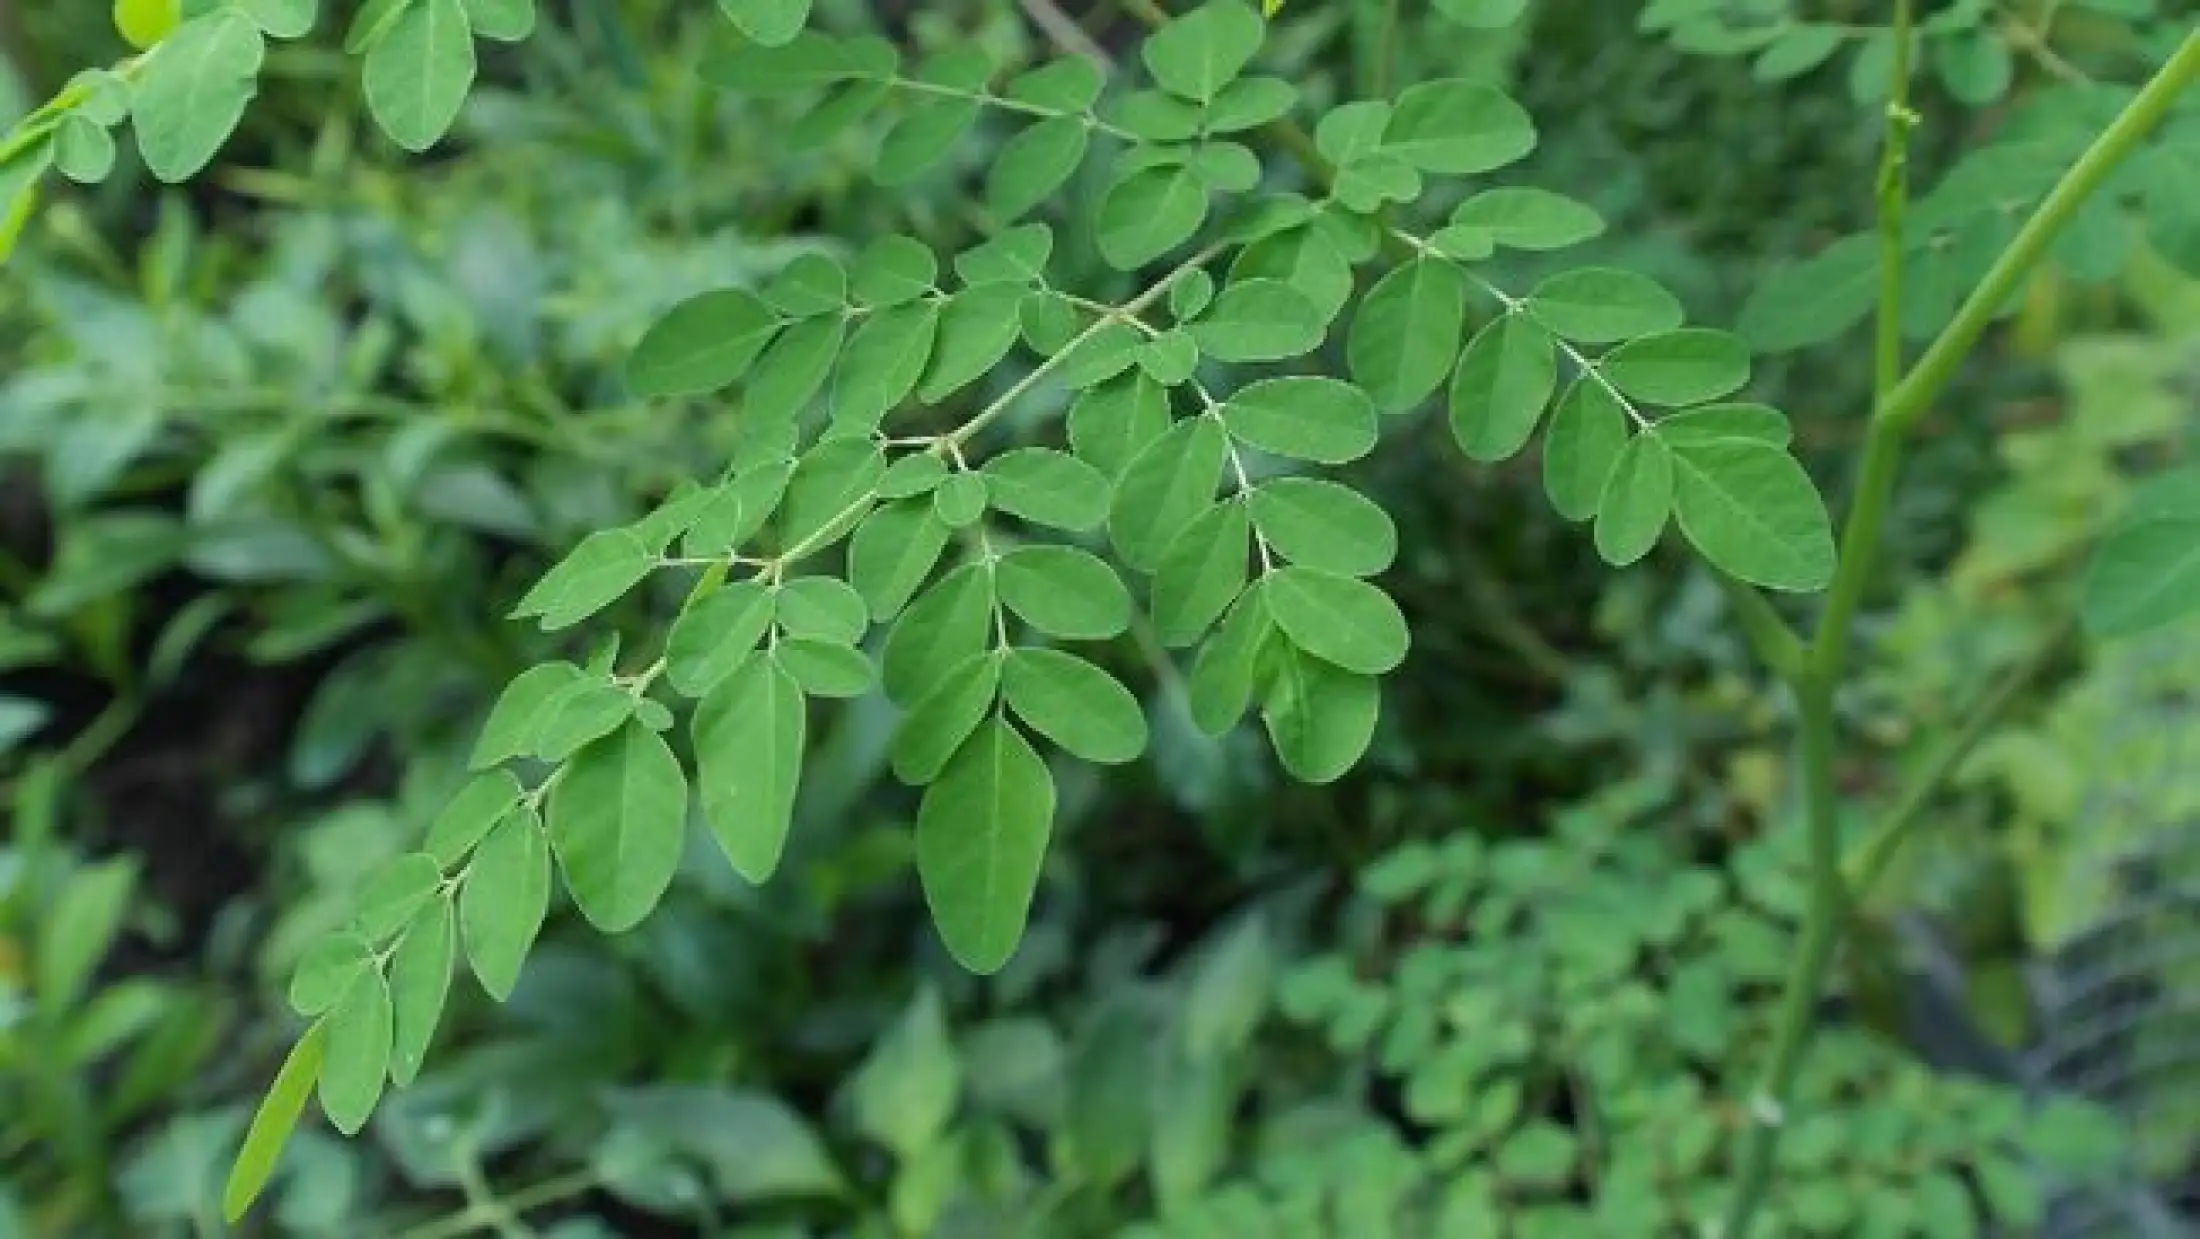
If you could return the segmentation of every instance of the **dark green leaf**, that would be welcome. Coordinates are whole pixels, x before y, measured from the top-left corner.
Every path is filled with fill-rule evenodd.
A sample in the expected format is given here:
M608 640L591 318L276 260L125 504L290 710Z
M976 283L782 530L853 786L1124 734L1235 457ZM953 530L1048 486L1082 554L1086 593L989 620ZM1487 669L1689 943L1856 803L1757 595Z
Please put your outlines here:
M935 405L960 388L990 372L1012 348L1020 333L1019 309L1025 290L1015 285L987 284L965 290L947 301L939 317L936 338L929 365L916 391L921 402Z
M892 503L873 512L858 528L849 548L850 582L864 598L873 619L883 623L897 615L936 566L951 534L928 500L921 496Z
M1067 181L1085 157L1090 131L1082 117L1063 116L1045 119L1020 132L999 148L988 168L985 181L985 202L994 215L1003 222L1015 220L1041 204Z
M1275 631L1257 586L1243 594L1196 658L1188 682L1189 709L1195 725L1208 735L1218 737L1235 727L1252 701L1258 687L1262 653Z
M979 652L942 675L936 688L912 708L897 730L889 753L895 776L913 787L931 783L994 707L1001 677L1002 651Z
M1095 467L1113 482L1145 446L1166 433L1171 424L1167 390L1140 372L1085 391L1072 406L1066 418L1067 437L1077 457Z
M883 653L883 684L890 699L907 707L927 696L947 673L987 647L996 599L993 571L986 565L972 562L949 572L905 609L888 636Z

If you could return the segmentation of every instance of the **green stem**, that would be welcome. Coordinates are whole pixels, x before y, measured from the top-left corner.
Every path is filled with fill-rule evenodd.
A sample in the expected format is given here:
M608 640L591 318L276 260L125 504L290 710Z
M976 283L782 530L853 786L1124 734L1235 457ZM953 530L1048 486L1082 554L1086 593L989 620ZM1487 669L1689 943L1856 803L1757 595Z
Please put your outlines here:
M1800 948L1782 1005L1771 1058L1749 1108L1752 1121L1738 1160L1735 1194L1717 1239L1744 1239L1763 1202L1790 1094L1850 898L1841 871L1834 779L1834 689L1844 669L1853 622L1877 552L1907 433L1949 384L1983 333L2078 210L2159 123L2178 96L2200 76L2200 32L2195 32L2059 181L1911 371L1884 391L1872 416L1858 488L1842 538L1841 557L1816 636L1801 674L1791 681L1800 713L1799 749L1809 838L1811 897ZM1898 74L1889 112L1882 181L1882 212L1902 185L1900 160L1908 126L1905 77ZM1900 276L1883 271L1879 361L1886 363L1886 318L1899 313ZM1910 0L1897 0L1897 47L1909 44ZM1913 793L1921 802L1932 788Z
M1792 681L1804 671L1807 657L1806 651L1796 633L1757 590L1725 573L1713 571L1752 650L1765 665L1784 680Z
M2003 715L2020 690L2034 682L2061 651L2079 622L2075 610L2065 616L2027 659L2008 672L1976 704L1955 733L1948 738L1904 789L1893 807L1843 865L1851 900L1861 903L1898 854L1933 798Z

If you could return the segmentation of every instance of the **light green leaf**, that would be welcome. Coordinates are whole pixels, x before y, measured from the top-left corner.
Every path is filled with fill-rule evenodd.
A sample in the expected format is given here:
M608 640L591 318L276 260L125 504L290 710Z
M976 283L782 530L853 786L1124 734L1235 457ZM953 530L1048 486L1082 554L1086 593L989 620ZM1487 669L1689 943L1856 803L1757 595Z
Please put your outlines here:
M807 737L807 711L800 684L784 664L770 658L753 658L725 681L698 707L691 726L703 812L715 838L737 872L753 884L765 882L778 867L792 818Z
M1099 764L1119 764L1135 760L1145 750L1149 729L1136 697L1112 676L1087 660L1053 649L1020 648L1009 651L1002 678L1003 696L1018 718L1073 756Z
M1317 122L1315 136L1318 151L1333 163L1342 166L1362 160L1379 151L1391 114L1390 103L1379 100L1358 100L1343 103L1326 111Z
M474 776L456 792L431 825L423 847L439 866L449 867L463 859L518 802L522 794L521 784L508 770L497 769Z
M1262 703L1262 716L1272 744L1286 770L1299 781L1319 785L1335 781L1352 768L1369 747L1380 712L1380 686L1374 676L1357 674L1289 645L1280 645Z
M928 494L946 479L949 473L947 463L937 454L925 450L901 457L890 465L878 484L878 495L883 500L895 500Z
M76 114L64 116L54 134L53 147L54 165L63 175L80 184L95 184L105 179L112 170L116 156L116 144L107 129Z
M708 82L755 97L782 97L800 94L844 81L891 76L897 68L898 56L892 45L877 39L841 39L805 29L783 45L771 46L732 40L711 49L700 66L700 76Z
M732 554L757 533L782 502L795 466L791 460L771 460L745 468L730 481L721 485L683 537L683 553L688 557L713 558Z
M1210 133L1230 133L1253 129L1279 119L1288 114L1297 101L1298 91L1288 80L1275 77L1238 77L1222 89L1207 110L1206 127Z
M182 0L115 0L112 9L113 22L116 29L132 47L142 51L150 48L168 36L181 20Z
M1779 267L1756 283L1738 315L1739 330L1755 351L1771 353L1786 352L1834 339L1869 315L1878 298L1878 248L1875 236L1860 234L1840 239L1807 260Z
M1396 525L1380 507L1351 488L1323 479L1287 476L1262 482L1248 497L1253 526L1278 554L1295 564L1345 576L1370 577L1387 570L1397 556L1398 542Z
M876 683L875 668L867 655L849 645L812 638L792 638L775 645L772 656L790 674L806 695L824 698L855 698L869 693Z
M988 501L988 487L983 474L957 472L948 477L933 493L935 514L951 529L964 529L976 523L984 514Z
M1070 546L1030 545L1016 548L1000 558L995 565L1000 600L1017 616L1049 636L1066 639L1096 640L1114 636L1128 628L1132 606L1128 591L1107 563L1089 552Z
M1670 406L1684 406L1729 395L1748 381L1750 366L1748 350L1741 340L1724 332L1700 328L1688 328L1631 339L1610 352L1598 363L1605 377L1625 395L1640 402Z
M965 290L949 299L940 313L935 343L928 367L916 391L921 402L935 405L957 390L990 372L1012 348L1020 333L1019 309L1025 291L1016 285L986 284Z
M1211 638L1201 647L1187 682L1189 709L1195 725L1209 736L1220 737L1235 727L1252 701L1259 683L1262 653L1276 632L1257 586L1243 594Z
M657 562L657 554L630 529L616 528L592 532L550 570L521 599L513 611L513 617L536 616L543 631L556 631L572 626L617 601L648 574Z
M1139 372L1082 392L1066 416L1066 431L1074 454L1114 482L1144 447L1168 431L1171 423L1168 392L1149 377Z
M933 290L938 276L937 258L931 249L913 238L897 235L888 235L873 241L860 252L852 265L851 280L853 295L860 304L873 308L884 308L910 302Z
M1221 408L1224 424L1234 437L1260 450L1289 458L1327 464L1343 464L1364 456L1375 447L1379 436L1375 407L1367 394L1351 384L1327 377L1295 376L1260 380L1232 394Z
M836 422L873 427L914 389L929 361L937 338L939 305L928 300L896 305L873 314L850 337L834 380L833 413ZM857 288L861 297L861 271L859 267Z
M2014 78L2014 58L2008 42L1999 30L1978 29L1931 40L1930 45L1934 52L1934 65L1942 82L1954 98L1973 107L1983 107L1997 102L2007 94Z
M636 696L602 678L583 678L544 703L530 746L534 755L547 762L561 762L587 744L607 734L636 713L639 704Z
M840 314L847 302L849 287L847 272L835 258L823 253L811 252L794 256L761 289L761 301L778 314L797 319Z
M849 548L849 581L864 599L874 620L884 622L899 614L937 564L951 533L923 495L886 505L873 512L857 530Z
M879 186L892 188L910 184L936 164L942 161L977 120L981 104L974 98L931 96L898 118L882 139L871 165L871 176Z
M350 988L360 973L373 966L373 947L359 934L344 929L317 937L303 952L294 968L287 992L287 1000L293 1011L308 1018L320 1015L332 1008Z
M1206 313L1189 327L1201 351L1225 362L1257 362L1285 360L1308 352L1320 346L1327 330L1327 320L1314 301L1288 283L1277 279L1256 278L1236 282L1225 288Z
M550 840L568 889L583 916L602 933L620 933L638 924L657 905L677 868L684 842L688 790L685 774L663 739L638 721L629 721L617 732L592 743L574 757L550 795L547 818Z
M1070 113L1081 113L1090 108L1099 97L1104 84L1102 72L1093 61L1083 55L1068 55L1045 63L1025 71L1010 80L1003 93L1005 97L1019 102Z
M468 961L483 990L500 1003L509 998L547 914L551 882L551 857L540 819L531 807L508 814L477 848L460 895L459 914Z
M987 647L996 600L994 572L984 563L968 563L949 572L905 609L887 638L883 652L883 683L890 700L908 707L928 695L950 671Z
M1143 168L1113 182L1100 200L1096 241L1101 257L1118 270L1133 270L1181 246L1198 231L1208 212L1208 191L1204 183L1188 168L1178 164Z
M465 0L465 6L473 33L480 38L509 43L524 41L533 34L537 20L535 0Z
M1182 421L1148 444L1127 467L1116 484L1109 521L1111 537L1126 564L1141 571L1152 571L1178 534L1213 503L1229 448L1227 436L1218 418L1200 417Z
M974 654L942 676L936 688L914 706L901 723L891 744L890 759L896 777L913 787L931 783L995 706L1005 651L989 650Z
M1752 74L1759 82L1772 83L1784 82L1802 76L1826 62L1846 41L1846 32L1838 25L1810 23L1790 23L1757 56L1752 66Z
M1701 406L1661 418L1654 423L1657 433L1669 446L1678 447L1686 443L1724 439L1748 439L1783 448L1792 441L1792 429L1785 415L1768 406L1749 403L1724 403Z
M393 1034L393 1013L389 991L381 972L371 968L359 972L325 1020L328 1028L325 1057L319 1079L319 1099L331 1123L345 1135L356 1135L364 1126L382 1095L389 1063Z
M754 579L728 583L698 598L692 598L672 624L666 646L666 678L673 688L686 696L700 698L712 690L745 661L772 624L777 598Z
M1569 521L1587 521L1596 515L1602 494L1628 438L1628 420L1623 406L1595 376L1583 375L1568 387L1555 409L1544 443L1543 478L1545 491L1557 513Z
M1273 233L1244 248L1233 261L1229 272L1233 280L1269 277L1286 280L1315 302L1325 318L1334 318L1353 294L1355 279L1350 262L1323 228L1301 227Z
M775 619L788 636L820 640L850 647L862 639L869 626L868 610L861 596L850 584L834 576L816 575L792 578L774 588L777 595Z
M2083 583L2082 618L2088 631L2103 638L2123 637L2162 627L2200 611L2200 470L2178 469L2150 478L2132 492L2123 511L2101 542Z
M1347 359L1351 374L1383 412L1402 412L1419 404L1442 384L1457 356L1464 325L1465 278L1450 262L1422 257L1395 268L1378 282L1361 302L1348 336Z
M1076 115L1043 119L1002 144L985 174L985 199L988 209L1002 222L1016 220L1042 203L1066 182L1084 159L1091 133L1085 121Z
M956 1107L961 1090L962 1065L949 1036L937 990L927 983L867 1056L849 1083L848 1096L856 1129L893 1151L906 1165L941 1136Z
M1147 38L1140 54L1158 86L1178 96L1203 103L1214 101L1223 88L1240 74L1261 47L1266 25L1256 12L1235 0L1213 0L1171 20Z
M1053 230L1042 222L1031 222L1008 228L957 255L953 265L959 277L969 286L994 283L1029 284L1041 278L1053 250Z
M177 26L160 44L159 54L147 58L133 83L131 106L138 144L147 167L163 182L179 183L201 171L233 131L256 90L265 47L263 35L246 15L224 6Z
M1598 499L1594 538L1599 554L1615 567L1626 567L1643 557L1654 546L1670 514L1674 496L1674 472L1669 449L1654 433L1638 434L1623 447Z
M1170 314L1179 323L1187 322L1201 314L1212 302L1217 290L1214 278L1203 268L1195 268L1186 272L1170 286L1168 300Z
M1584 268L1553 275L1536 286L1527 301L1528 312L1558 336L1579 342L1603 343L1677 329L1683 321L1683 308L1674 296L1650 278L1631 271L1609 268Z
M469 18L460 0L411 0L367 51L363 79L368 107L385 132L399 145L412 152L424 152L448 131L464 102L477 70Z
M1452 225L1485 232L1495 244L1533 252L1566 248L1602 235L1606 226L1601 216L1592 208L1573 199L1533 187L1509 186L1482 191L1458 205L1451 218Z
M1546 331L1525 314L1507 312L1484 327L1469 342L1459 360L1449 390L1449 421L1455 439L1470 458L1487 463L1508 459L1525 447L1557 385L1557 362L1555 345Z
M349 925L371 943L378 943L398 933L437 889L442 873L433 857L424 852L410 852L396 856L373 870L355 892L353 917Z
M781 513L781 534L787 546L813 551L828 545L855 528L875 500L877 484L886 469L884 454L876 442L866 436L824 440L810 450L797 465L789 481Z
M983 468L994 507L1036 524L1078 532L1099 528L1107 519L1110 495L1109 480L1097 469L1074 456L1046 448L1032 447L1011 450L991 458Z
M1448 79L1417 83L1398 95L1382 136L1382 151L1401 158L1420 171L1441 174L1464 175L1484 173L1517 161L1535 148L1537 135L1529 115L1500 89L1484 83Z
M1450 19L1470 28L1490 30L1501 29L1514 23L1527 10L1528 0L1436 0L1435 9Z
M745 375L783 323L762 300L743 290L723 289L700 294L679 303L649 327L625 364L628 385L641 397L660 397L705 394L731 385Z
M1263 576L1263 597L1269 613L1280 630L1300 648L1318 658L1360 675L1379 675L1394 669L1405 659L1410 640L1404 617L1387 594L1366 581L1310 567L1281 567Z
M1083 389L1116 377L1136 363L1145 338L1126 322L1107 321L1064 348L1058 356L1054 370L1054 379L1071 390Z
M1252 525L1245 503L1233 499L1210 507L1173 539L1157 568L1152 585L1151 607L1156 634L1165 645L1180 646L1196 641L1242 592L1249 571L1247 560Z
M319 1077L326 1053L326 1023L314 1022L292 1047L254 1115L225 1185L222 1204L224 1220L232 1226L239 1223L269 1183Z
M793 40L802 30L810 15L811 0L718 0L718 7L741 32L756 43L766 47L782 46Z
M40 1010L57 1019L76 1008L101 959L108 954L131 909L131 897L136 887L137 863L127 856L76 869L55 893L37 930L34 976Z
M455 954L454 910L449 897L438 895L419 909L391 957L388 976L393 1012L393 1037L390 1068L392 1082L401 1087L411 1084L422 1065L440 1019L450 983Z
M1189 383L1195 376L1201 354L1192 334L1181 326L1166 331L1142 344L1138 356L1138 363L1145 372L1163 385L1173 387Z
M1183 141L1196 137L1201 127L1202 110L1195 104L1157 90L1135 90L1112 97L1107 115L1110 122L1144 143L1165 143ZM1140 158L1163 154L1151 148L1138 152ZM1173 157L1182 152L1166 152Z
M916 825L916 857L921 883L943 941L955 959L972 972L991 975L1008 962L1021 939L1043 860L1055 810L1055 789L1046 765L1011 725L997 718L981 725L956 753L922 799Z
M1716 567L1737 578L1768 589L1798 592L1821 590L1832 578L1837 557L1828 510L1800 464L1782 449L1752 439L1670 442L1652 433L1672 449L1676 517L1686 538Z
M242 0L241 6L267 36L280 39L298 39L309 33L316 19L318 0Z

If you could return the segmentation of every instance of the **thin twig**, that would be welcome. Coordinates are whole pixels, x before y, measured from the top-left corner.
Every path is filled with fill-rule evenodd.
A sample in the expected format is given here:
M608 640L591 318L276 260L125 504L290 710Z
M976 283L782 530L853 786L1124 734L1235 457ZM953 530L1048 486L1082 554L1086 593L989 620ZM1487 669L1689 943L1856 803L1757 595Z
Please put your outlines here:
M1018 0L1019 7L1059 50L1092 60L1107 74L1115 70L1114 60L1078 23L1051 0Z

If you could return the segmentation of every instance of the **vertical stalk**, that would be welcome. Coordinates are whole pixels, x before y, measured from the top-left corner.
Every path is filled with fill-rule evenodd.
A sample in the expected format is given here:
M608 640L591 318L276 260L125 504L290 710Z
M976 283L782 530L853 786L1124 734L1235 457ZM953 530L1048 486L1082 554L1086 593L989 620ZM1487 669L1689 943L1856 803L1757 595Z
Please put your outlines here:
M1907 432L1946 387L2003 305L2078 210L2157 125L2178 96L2200 78L2200 31L2193 34L2065 174L1916 364L1900 380L1900 231L1907 131L1906 68L1912 29L1911 0L1896 0L1898 65L1880 181L1881 300L1875 346L1876 401L1857 489L1842 538L1840 562L1803 672L1790 680L1800 711L1799 743L1811 867L1811 899L1800 947L1782 1004L1771 1060L1749 1106L1751 1122L1737 1166L1737 1187L1724 1222L1710 1232L1717 1239L1744 1239L1763 1202L1790 1095L1846 912L1847 894L1841 867L1832 765L1835 745L1834 693L1844 668L1854 618L1877 552Z

